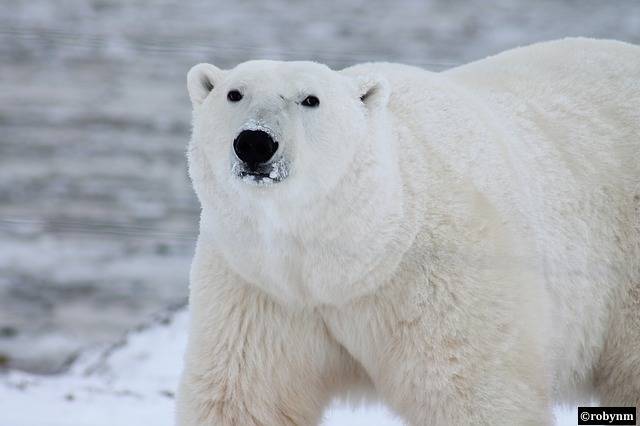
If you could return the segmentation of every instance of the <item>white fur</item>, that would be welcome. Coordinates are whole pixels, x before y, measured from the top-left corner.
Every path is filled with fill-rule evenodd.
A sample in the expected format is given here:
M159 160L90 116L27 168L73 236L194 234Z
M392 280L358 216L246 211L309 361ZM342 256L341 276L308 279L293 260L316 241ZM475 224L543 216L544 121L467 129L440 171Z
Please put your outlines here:
M191 330L178 406L179 425L315 425L330 398L356 389L372 390L412 425L551 425L551 404L596 396L609 405L640 405L640 48L620 42L568 39L516 49L439 74L399 64L363 64L337 72L317 63L252 61L225 72L205 63L190 70L188 84L194 107L193 135L189 150L190 174L202 205L201 230L191 273ZM234 176L232 144L240 129L261 128L276 137L286 176L282 181L251 184ZM299 103L310 93L321 99L318 108L306 108ZM233 88L244 94L242 101L230 104L225 95Z

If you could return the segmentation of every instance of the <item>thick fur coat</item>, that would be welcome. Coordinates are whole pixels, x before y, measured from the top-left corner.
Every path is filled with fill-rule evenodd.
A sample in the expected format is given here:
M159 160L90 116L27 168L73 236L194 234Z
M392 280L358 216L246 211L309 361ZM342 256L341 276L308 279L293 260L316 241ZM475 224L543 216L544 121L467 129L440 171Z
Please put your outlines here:
M566 39L516 49L438 74L400 64L370 63L338 71L310 62L249 61L227 72L203 63L189 72L188 85L195 112L189 158L191 178L202 205L201 228L191 274L191 327L177 409L178 425L314 425L332 397L361 392L379 397L410 425L551 425L553 403L599 398L602 405L640 405L640 47L613 41ZM279 142L269 177L253 178L235 172L240 167L232 146L242 129L262 129ZM316 95L320 105L310 108L303 99ZM232 90L240 91L243 99L230 101Z

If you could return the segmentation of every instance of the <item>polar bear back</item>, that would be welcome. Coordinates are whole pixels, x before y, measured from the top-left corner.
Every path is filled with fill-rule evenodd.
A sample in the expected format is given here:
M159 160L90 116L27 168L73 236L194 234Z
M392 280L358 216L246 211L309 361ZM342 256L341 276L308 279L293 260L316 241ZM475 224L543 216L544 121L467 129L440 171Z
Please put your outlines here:
M413 151L405 158L408 163L420 152L426 191L437 177L429 173L429 157L436 157L463 179L470 181L502 214L504 221L515 228L522 240L530 240L533 249L528 256L539 271L554 306L551 313L555 326L551 354L560 373L555 387L560 390L574 387L573 378L584 375L597 357L605 334L607 305L621 286L640 282L640 104L640 47L619 42L582 39L566 39L516 49L441 73L434 73L404 65L379 63L358 65L342 72L351 74L376 73L383 75L391 86L389 109L397 124L413 135L407 144L420 144L419 148L403 146L403 138L399 138L399 151ZM575 318L579 318L590 327L578 326Z
M402 64L374 63L357 65L342 71L348 74L378 73L384 76L392 86L389 107L397 122L408 126L414 135L411 140L428 147L452 168L470 179L508 216L521 215L520 225L538 230L538 242L542 251L557 242L546 240L545 229L554 234L574 235L581 226L610 229L612 222L623 223L613 232L624 233L627 240L635 232L635 240L628 243L637 247L637 197L640 192L640 47L616 41L570 38L515 49L441 73L434 73Z
M637 180L640 161L640 141L636 136L640 128L640 47L616 41L570 38L516 49L445 72L447 76L493 104L507 103L507 117L521 123L534 121L538 130L544 133L575 173L585 172L583 177L598 175L622 175L630 184L633 177ZM605 158L611 154L613 162L598 161L598 167L588 167L605 150ZM518 129L512 128L516 133L523 134L525 126Z
M514 173L522 185L531 188L526 201L521 201L521 208L530 209L531 220L540 231L538 239L543 250L559 252L553 246L570 242L592 244L592 253L597 259L620 258L637 268L639 237L640 154L640 47L620 42L577 38L543 43L513 50L445 72L448 77L469 90L486 105L507 136L506 148Z

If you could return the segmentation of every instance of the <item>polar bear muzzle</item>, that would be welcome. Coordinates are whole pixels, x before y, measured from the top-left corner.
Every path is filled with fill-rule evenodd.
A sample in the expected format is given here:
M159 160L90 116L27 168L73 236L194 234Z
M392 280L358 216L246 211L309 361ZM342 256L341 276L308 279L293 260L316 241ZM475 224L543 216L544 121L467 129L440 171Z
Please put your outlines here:
M235 139L233 145L233 150L236 157L232 164L232 173L246 182L257 184L266 184L278 182L287 177L289 173L287 163L283 155L275 156L278 151L279 144L275 139L271 132L256 128L250 129L244 128Z
M247 165L249 170L257 170L259 166L268 162L274 155L278 148L278 142L273 139L267 132L260 130L243 130L234 141L233 147L237 157Z

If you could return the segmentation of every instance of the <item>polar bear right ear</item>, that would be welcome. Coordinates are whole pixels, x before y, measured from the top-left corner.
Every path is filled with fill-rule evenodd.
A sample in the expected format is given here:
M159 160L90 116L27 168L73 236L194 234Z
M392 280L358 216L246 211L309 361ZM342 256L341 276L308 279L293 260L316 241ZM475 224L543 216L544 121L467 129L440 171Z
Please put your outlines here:
M388 81L383 77L376 74L369 74L356 77L356 82L358 89L360 100L370 109L376 107L385 107L389 99L389 94L390 90Z
M200 105L217 84L219 83L223 75L223 71L213 65L206 63L201 63L192 67L187 74L187 85L190 98L194 106Z

